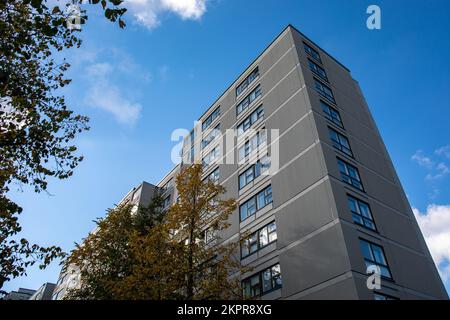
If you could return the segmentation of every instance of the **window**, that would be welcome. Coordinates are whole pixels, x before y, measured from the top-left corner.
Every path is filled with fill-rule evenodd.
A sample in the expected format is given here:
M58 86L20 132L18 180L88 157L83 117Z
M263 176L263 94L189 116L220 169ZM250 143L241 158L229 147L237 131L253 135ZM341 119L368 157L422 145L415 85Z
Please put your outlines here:
M207 167L208 166L216 160L219 156L219 149L216 147L210 151L204 158L203 156L202 162L203 166Z
M244 258L272 243L276 241L277 239L276 225L275 220L269 224L265 226L261 229L257 231L252 234L246 239L241 243L241 257Z
M242 281L243 294L245 298L257 297L268 292L282 287L282 281L280 269L280 265L278 264L273 266L262 271L257 274L250 277Z
M308 44L304 42L304 48L306 53L314 59L319 62L321 62L321 59L319 53L309 45Z
M392 279L391 273L385 257L383 248L377 245L362 239L360 239L360 245L361 249L364 259L366 267L373 265L375 265L379 267L381 271L381 276L385 278Z
M241 221L243 221L256 213L256 211L260 210L264 207L269 204L273 202L272 195L272 187L268 186L263 190L259 192L256 196L254 196L241 205L239 209L240 213L240 217Z
M267 155L262 158L263 159L258 160L256 164L253 165L249 168L239 175L239 189L241 189L250 183L259 176L270 168L270 160L268 156Z
M262 94L261 87L259 84L255 89L242 100L236 107L236 114L238 115L248 108L251 103L255 100Z
M214 120L220 116L220 106L213 111L213 113L208 116L202 123L202 131L206 130L211 124Z
M343 128L343 125L339 112L335 109L331 107L327 104L320 100L320 103L325 117L329 120L341 127Z
M238 157L239 161L241 161L250 154L266 143L267 137L267 133L265 129L263 129L259 131L258 130L257 134L244 143L244 145L239 148L238 153Z
M204 231L204 240L203 240L205 244L209 244L210 243L214 240L216 239L216 230L209 228Z
M326 81L328 81L328 79L325 70L321 67L309 59L308 58L308 63L311 71L321 78Z
M318 93L325 98L330 101L334 103L335 103L334 95L333 94L331 89L326 85L322 83L316 79L314 79L315 83L315 88Z
M161 188L161 193L163 193L172 188L173 186L173 179L172 177L169 181L164 184Z
M255 123L260 119L264 118L264 110L262 105L261 105L254 111L243 121L238 125L237 130L237 135L239 136L246 131Z
M190 148L191 146L190 153L190 163L193 163L195 158L195 144L194 146L195 140L195 133L194 129L193 129L190 134Z
M220 169L218 166L213 172L209 174L207 178L204 180L209 180L215 183L219 181L220 175Z
M259 77L259 69L257 66L241 83L237 86L236 91L236 96L239 96L253 81Z
M214 129L209 132L207 136L203 138L201 144L201 148L203 149L216 139L217 137L221 135L220 128L220 124L218 124Z
M391 300L398 300L400 299L390 296L375 292L374 295L374 300L382 300L386 301Z
M349 195L348 196L348 204L352 214L353 221L358 224L372 230L376 230L374 222L369 205L368 204Z
M164 199L162 203L162 208L165 208L169 206L171 202L170 199L171 201L171 197L170 195L165 198Z
M339 150L351 157L353 157L353 156L348 139L343 135L335 130L329 127L328 129L329 129L330 138L332 142L334 147Z
M345 162L340 159L338 159L338 165L341 176L342 181L343 181L352 186L362 191L364 191L359 174L358 169L355 167Z

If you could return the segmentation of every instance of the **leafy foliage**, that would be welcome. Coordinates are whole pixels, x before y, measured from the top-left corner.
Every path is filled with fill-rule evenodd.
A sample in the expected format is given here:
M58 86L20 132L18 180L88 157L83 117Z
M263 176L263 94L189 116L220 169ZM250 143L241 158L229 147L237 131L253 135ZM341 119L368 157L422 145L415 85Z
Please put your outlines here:
M156 198L150 206L133 215L130 206L121 206L109 211L106 217L97 221L97 227L71 254L65 263L74 265L81 270L81 281L79 287L71 291L66 298L71 299L150 299L154 300L173 299L230 299L243 297L238 274L247 270L241 267L237 252L239 242L223 243L218 234L229 226L228 217L236 208L235 199L222 200L218 198L226 192L223 187L210 181L202 181L202 169L200 165L193 165L178 175L176 184L180 200L166 212L160 212L161 199ZM205 229L210 233L209 242L205 241Z
M229 227L229 217L236 208L236 201L232 199L223 200L219 198L226 192L224 187L209 180L202 180L203 167L199 164L194 164L183 171L176 177L176 186L179 193L178 202L171 207L167 215L167 222L170 230L176 230L175 239L186 242L179 270L184 276L180 288L186 299L229 299L241 297L240 280L236 277L230 277L230 274L244 271L240 264L238 256L239 241L226 244L220 243L220 233Z
M62 252L56 247L42 248L36 245L31 245L24 239L18 241L13 239L21 229L16 216L21 212L20 206L11 201L7 195L13 183L31 185L37 193L46 190L49 177L65 179L71 176L75 168L84 157L77 154L77 148L70 143L78 134L89 129L87 117L74 114L66 104L65 98L59 91L72 81L64 76L70 66L66 59L58 63L54 57L55 53L67 49L81 46L81 41L76 31L67 26L68 13L62 8L74 4L80 4L82 0L61 1L51 7L48 0L0 0L0 165L0 250L1 267L0 287L9 279L25 274L27 267L39 261L43 267ZM121 18L127 9L120 7L122 0L90 0L90 4L101 4L107 19L118 23L120 27L126 26ZM86 11L81 10L80 23L85 23L87 18Z

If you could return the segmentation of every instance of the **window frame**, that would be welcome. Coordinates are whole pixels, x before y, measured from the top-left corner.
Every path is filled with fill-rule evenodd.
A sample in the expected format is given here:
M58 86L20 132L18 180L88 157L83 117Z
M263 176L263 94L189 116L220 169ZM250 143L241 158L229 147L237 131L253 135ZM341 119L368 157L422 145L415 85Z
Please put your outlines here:
M337 156L338 168L340 174L341 180L341 181L355 188L360 191L365 192L361 177L361 176L357 167L345 161L338 157ZM353 178L350 174L349 168L353 169L356 172L358 179ZM345 173L344 174L341 170L341 165L340 167L341 162L343 164L347 172ZM359 185L355 185L354 181L357 181ZM344 177L348 178L350 181L349 183L347 179L344 178Z
M267 143L267 131L264 127L263 129L259 130L258 131L255 135L245 141L242 146L238 148L238 162L243 160L249 156L254 150L253 149L253 145L252 143L254 139L256 139L256 143L255 150L258 150L263 143ZM244 150L243 155L243 157L241 157L241 150Z
M377 228L370 205L366 202L359 199L349 194L347 194L347 201L349 208L350 211L352 215L352 221L356 224L369 230L376 232L378 232ZM364 216L361 209L361 204L367 207L369 216L370 218ZM353 211L351 205L350 206L350 201L354 201L355 205L355 206L359 212ZM355 215L359 217L362 222L362 223L358 221L354 218ZM364 222L368 220L373 227L373 228L369 226Z
M328 126L329 133L330 135L330 139L334 148L340 151L346 155L352 158L354 158L354 157L350 144L349 139L344 135L330 126ZM332 134L332 133L336 134L338 140L335 140ZM341 140L345 141L348 146L349 147L347 147L344 142L343 144Z
M389 295L375 291L374 292L374 300L379 301L387 301L396 300L400 300L399 298ZM376 299L376 296L379 296L385 298L383 299Z
M236 95L236 97L238 97L244 92L245 92L252 83L259 78L260 75L259 70L259 66L256 66L251 73L249 73L247 77L243 80L242 80L240 84L236 86L236 91L235 89ZM245 83L245 87L241 89L241 88ZM250 80L251 76L253 78Z
M238 190L241 190L263 174L266 170L270 169L271 162L269 160L270 159L268 155L265 155L258 160L257 163L253 164L248 168L238 175ZM252 177L250 181L247 179L247 175L249 171L251 171ZM244 184L241 184L241 176L245 180ZM264 162L261 160L265 159L265 158L269 159ZM267 166L266 168L264 167Z
M220 179L220 166L218 166L209 174L208 174L204 180L205 181L211 181L215 183L217 183ZM212 179L211 176L215 175L216 172L218 172L217 176L219 177Z
M270 204L273 203L272 185L270 184L261 190L241 204L239 206L239 214L240 222L242 222L246 220ZM253 213L252 214L248 214L249 210L247 209L249 208L247 205L251 202L253 202L253 204L250 208L256 207ZM259 204L259 199L262 194L264 198L264 205L260 207ZM242 218L242 209L246 206L246 214L245 218ZM270 188L270 202L267 202L268 196L266 193Z
M253 124L257 123L259 120L264 119L264 111L263 104L261 104L247 117L242 121L239 124L236 128L238 137L244 133L249 129L251 128ZM253 120L252 118L255 113L257 118ZM240 132L240 128L242 125L242 132ZM246 124L247 120L249 122ZM248 126L245 128L243 127Z
M320 105L325 118L334 124L338 126L343 129L344 129L342 118L339 111L335 108L331 106L327 103L321 99L320 100ZM334 111L335 115L336 113L338 118L332 116ZM330 110L330 112L329 113L325 111L325 109Z
M236 106L236 116L238 116L248 109L252 104L255 101L260 97L262 96L262 91L261 84L258 84L255 88L242 99ZM254 95L253 99L252 97L253 93ZM245 108L244 106L245 103Z
M389 274L389 276L387 276L383 275L383 272L381 272L381 278L388 280L393 281L392 271L391 270L383 247L368 240L361 238L359 238L360 243L360 247L363 258L366 267L367 269L367 263L378 266L381 270L384 268ZM382 255L382 257L385 263L380 262L376 261L376 256L374 253L373 247L377 247L380 251ZM363 248L362 247L362 243L366 243L370 249L370 253L373 258L374 259L365 257Z
M170 204L171 200L171 194L167 195L163 200L162 207L162 209L166 209Z
M202 151L204 149L218 138L221 134L220 127L220 123L219 123L203 138L202 139L201 143L201 147Z
M327 82L329 82L327 75L327 74L324 68L316 63L311 59L308 58L308 66L311 71L312 72L323 80Z
M202 132L206 130L215 120L221 116L220 105L202 122Z
M241 253L241 259L244 259L250 256L268 246L272 244L277 242L277 230L276 222L274 219L273 221L267 224L263 227L252 233L248 236L245 238L241 240L241 247L240 245ZM251 251L251 247L249 244L247 247L247 252L249 252L245 255L242 253L244 252L243 247L246 246L245 242L249 239L256 234L256 237L257 247L255 251ZM263 245L261 245L261 232L264 230L268 231L267 232L267 243ZM274 240L270 241L270 235L273 235L271 234L275 234L276 236ZM269 226L272 226L270 225L275 225L275 229L269 230Z
M332 104L336 104L336 100L335 99L334 94L331 88L320 80L315 77L313 77L315 83L314 88L317 93L328 101L334 103ZM325 89L328 89L330 92L329 96L328 94L327 94ZM320 85L321 89L318 88L318 85Z
M215 162L215 160L219 158L220 156L220 151L218 148L218 146L215 147L209 151L208 152L202 159L202 164L204 168L208 168L209 166ZM210 158L213 153L215 154L213 158ZM206 163L205 159L209 158L209 161L207 162Z
M243 296L246 298L254 298L259 297L268 293L282 288L282 279L280 263L277 263L260 271L246 278L241 281L241 285L243 292ZM257 284L259 285L257 295L252 292L251 296L247 296L245 292L245 284L248 282L250 285L250 292L256 286L254 285L252 286L251 280L255 278L259 278ZM270 279L269 281L271 285L270 289L264 290L264 273L270 270ZM275 282L278 277L281 281L280 285L275 283ZM276 268L279 270L277 274L275 274L274 269Z
M312 58L322 64L322 61L319 52L309 44L307 42L303 41L302 41L303 43L305 52Z

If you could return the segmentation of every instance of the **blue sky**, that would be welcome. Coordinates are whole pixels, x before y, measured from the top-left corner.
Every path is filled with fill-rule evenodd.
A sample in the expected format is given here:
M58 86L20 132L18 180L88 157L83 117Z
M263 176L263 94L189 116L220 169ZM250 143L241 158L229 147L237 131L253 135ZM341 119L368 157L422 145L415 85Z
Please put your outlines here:
M172 167L170 152L175 143L169 138L175 128L191 128L193 123L242 71L273 39L290 22L349 68L354 78L358 80L380 130L411 204L415 209L425 235L450 289L450 131L449 127L450 111L450 36L450 2L444 0L426 1L366 1L362 0L334 1L297 1L177 0L143 1L129 0L130 12L126 15L127 27L124 31L105 21L96 10L90 10L90 18L82 33L84 41L82 49L69 51L66 55L72 65L70 72L73 82L65 92L73 109L91 118L91 130L77 138L77 145L86 158L69 180L50 182L49 193L34 194L30 188L23 187L21 192L14 192L12 196L24 209L21 219L24 237L43 245L58 245L68 251L93 228L93 219L104 215L106 208L111 207L132 187L144 180L156 184ZM27 277L15 279L5 285L5 290L14 290L19 287L36 288L47 281L56 283L59 267L56 263L44 271L31 268ZM366 9L372 3L381 7L382 30L366 29Z

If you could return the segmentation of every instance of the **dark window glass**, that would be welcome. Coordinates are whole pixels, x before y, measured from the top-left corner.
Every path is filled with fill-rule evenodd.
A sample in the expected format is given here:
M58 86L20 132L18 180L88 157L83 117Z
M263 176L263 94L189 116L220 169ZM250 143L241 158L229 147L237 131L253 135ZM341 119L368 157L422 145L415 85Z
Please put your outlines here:
M342 181L343 181L352 186L362 191L364 190L363 187L359 174L358 169L355 167L345 162L340 159L338 159L338 165L341 176Z
M363 255L366 266L367 267L371 265L375 265L379 267L381 272L381 276L390 279L392 279L391 273L384 254L382 247L362 239L360 239L360 243L361 251Z
M376 230L374 222L369 205L368 204L349 195L348 196L348 201L349 207L352 213L352 217L354 222L367 228L372 230Z
M325 98L330 101L334 103L335 103L334 95L333 94L331 89L326 85L315 79L314 78L315 84L315 88L318 93Z
M239 189L241 189L250 183L255 179L265 172L270 168L270 160L268 156L264 156L264 157L257 161L257 163L253 165L245 171L239 175Z
M308 59L308 63L311 71L321 78L326 81L328 81L328 79L325 70L321 67L312 61Z
M216 139L218 137L221 135L220 128L220 124L218 124L214 129L209 132L207 136L203 138L201 144L201 148L203 149Z
M393 297L378 293L375 292L374 295L374 300L385 300L383 301L392 300L398 300L398 298Z
M319 62L321 62L321 59L319 53L309 45L306 43L304 43L304 48L306 53L309 55L314 59Z
M220 105L219 107L215 109L213 113L206 118L202 123L202 131L206 130L213 121L220 116Z
M343 135L335 130L331 128L329 128L329 130L330 138L335 148L343 152L351 157L353 156L348 139Z
M244 258L251 254L272 243L276 241L277 239L276 224L274 220L273 222L265 226L259 230L255 232L242 241L241 246L241 257Z
M260 295L282 287L282 281L280 269L280 265L277 264L269 268L263 270L257 274L246 279L242 283L243 293L245 298L249 298L256 297Z
M255 123L260 119L264 118L264 110L262 105L261 105L237 126L237 134L238 136L242 134L246 131Z
M236 107L236 114L238 115L247 109L254 100L255 100L262 94L261 87L259 84L255 89L242 100Z
M239 208L241 221L242 221L255 214L256 212L272 202L272 188L273 187L269 186L242 204Z
M322 101L320 101L321 107L326 118L336 124L341 127L343 127L343 125L339 112L335 109L331 107L327 104Z
M256 69L252 71L252 73L243 80L236 89L236 96L239 96L253 81L259 77L259 68L257 67Z

